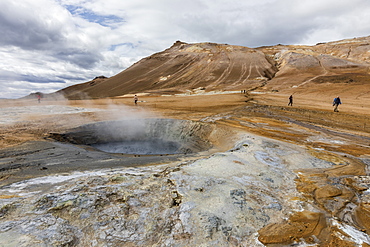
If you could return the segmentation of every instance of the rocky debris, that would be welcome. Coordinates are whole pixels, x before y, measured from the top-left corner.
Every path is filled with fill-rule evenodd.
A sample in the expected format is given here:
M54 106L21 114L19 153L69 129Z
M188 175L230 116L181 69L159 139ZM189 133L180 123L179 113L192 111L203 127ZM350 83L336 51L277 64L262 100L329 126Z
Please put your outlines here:
M96 84L101 82L105 80L106 79L107 79L109 78L102 75L100 76L96 76L93 80L89 82L89 85L92 86L96 85Z
M97 76L92 80L103 79L107 79L108 77L101 75L102 76Z

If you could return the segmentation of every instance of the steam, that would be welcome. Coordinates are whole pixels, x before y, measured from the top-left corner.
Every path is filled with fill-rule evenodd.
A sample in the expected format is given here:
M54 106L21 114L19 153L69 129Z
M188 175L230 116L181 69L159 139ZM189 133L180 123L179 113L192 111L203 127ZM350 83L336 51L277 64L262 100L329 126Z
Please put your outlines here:
M156 117L153 113L140 106L135 106L132 98L100 99L91 99L69 100L64 98L62 94L54 94L53 97L49 97L41 98L39 103L37 96L14 100L0 100L0 132L6 134L0 145L2 147L36 139L47 136L51 133L61 133L77 127L98 122L112 122L112 124L105 124L103 128L97 131L110 137L115 136L124 129L129 141L134 136L143 131L145 127L145 119ZM20 138L13 138L18 135Z
M42 97L39 103L36 96L34 97L30 96L26 98L13 100L3 99L5 100L0 100L1 105L0 108L1 123L9 123L9 124L21 121L34 120L40 117L45 117L55 115L71 115L66 117L73 121L77 119L81 113L85 113L89 112L94 113L98 112L102 116L95 116L90 119L95 121L116 120L141 119L154 116L150 113L142 108L128 105L128 100L116 99L91 99L82 94L79 99L73 100L68 100L61 94L54 93L56 94L50 94L45 97Z
M34 133L38 136L58 136L58 141L63 141L60 133L71 133L71 136L64 141L71 141L77 144L91 145L100 150L113 153L140 154L156 155L163 154L193 153L209 149L212 145L207 142L205 137L209 135L212 129L204 126L200 123L190 121L165 119L139 105L134 104L133 98L120 98L68 100L58 94L58 97L41 99L40 103L35 99L15 100L0 108L0 114L2 120L3 128L13 129L13 133L17 132L16 128L22 128L23 133ZM30 135L27 140L34 140L34 136Z

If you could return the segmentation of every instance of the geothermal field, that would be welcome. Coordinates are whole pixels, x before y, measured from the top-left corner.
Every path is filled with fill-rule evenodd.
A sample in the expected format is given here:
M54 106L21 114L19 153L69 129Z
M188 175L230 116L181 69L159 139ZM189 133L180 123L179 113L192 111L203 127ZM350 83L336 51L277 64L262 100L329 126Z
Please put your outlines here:
M73 85L50 94L34 93L19 99L0 101L0 246L99 246L162 246L177 247L210 246L276 247L280 246L361 247L370 246L370 117L369 64L370 36L350 39L317 44L313 46L279 45L256 48L210 43L188 44L177 40L170 48L142 59L113 77L98 76L89 82ZM340 96L342 102L336 113L333 108L333 99ZM138 103L134 104L134 95L138 95ZM290 95L293 99L292 104L288 104Z
M287 106L289 95L277 92L246 94L242 91L215 92L199 92L187 95L139 95L138 105L133 104L132 95L94 100L43 100L39 103L33 99L3 101L0 110L1 119L0 134L0 246L370 246L369 230L370 204L369 190L370 140L369 104L344 97L338 113L333 112L331 99L319 93L314 97L306 92L295 94L294 106Z

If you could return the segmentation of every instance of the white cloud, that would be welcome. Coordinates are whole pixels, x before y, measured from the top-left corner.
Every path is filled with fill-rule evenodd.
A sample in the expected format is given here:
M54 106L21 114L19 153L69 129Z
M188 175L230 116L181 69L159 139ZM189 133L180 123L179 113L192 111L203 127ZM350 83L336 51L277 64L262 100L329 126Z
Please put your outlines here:
M309 44L369 35L370 25L370 0L319 0L307 1L285 0L191 0L187 1L177 0L137 0L133 1L111 0L24 0L20 1L2 0L0 6L0 55L2 59L0 63L0 97L20 97L36 91L51 92L71 85L89 80L99 75L111 76L121 71L140 59L167 48L177 40L188 42L208 42L225 43L253 47L278 44Z

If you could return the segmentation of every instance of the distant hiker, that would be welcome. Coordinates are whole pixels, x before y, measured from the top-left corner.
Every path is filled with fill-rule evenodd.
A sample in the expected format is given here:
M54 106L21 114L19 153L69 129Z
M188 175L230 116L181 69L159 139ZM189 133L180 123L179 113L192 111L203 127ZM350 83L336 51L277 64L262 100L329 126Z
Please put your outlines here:
M136 94L134 97L134 101L135 105L137 105L138 97Z
M293 104L293 96L291 95L290 94L288 106L292 106Z
M334 112L339 112L338 107L341 103L340 97L339 96L335 98L334 97L333 104L334 108Z

